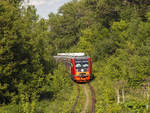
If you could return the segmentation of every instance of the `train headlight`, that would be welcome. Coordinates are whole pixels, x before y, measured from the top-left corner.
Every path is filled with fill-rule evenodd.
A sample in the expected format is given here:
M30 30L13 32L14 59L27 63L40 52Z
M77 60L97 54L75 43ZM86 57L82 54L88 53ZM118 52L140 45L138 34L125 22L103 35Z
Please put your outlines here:
M84 72L84 69L81 69L81 72Z

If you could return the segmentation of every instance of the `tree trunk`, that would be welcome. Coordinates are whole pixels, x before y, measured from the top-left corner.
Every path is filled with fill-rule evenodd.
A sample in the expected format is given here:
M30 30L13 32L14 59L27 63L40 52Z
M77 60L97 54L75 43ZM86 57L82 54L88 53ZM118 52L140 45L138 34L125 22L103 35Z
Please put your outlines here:
M148 82L147 93L147 103L146 108L148 112L149 109L149 84Z
M120 104L120 96L119 89L116 88L117 98L117 104Z
M122 91L122 95L123 103L125 102L125 98L124 87L123 87Z

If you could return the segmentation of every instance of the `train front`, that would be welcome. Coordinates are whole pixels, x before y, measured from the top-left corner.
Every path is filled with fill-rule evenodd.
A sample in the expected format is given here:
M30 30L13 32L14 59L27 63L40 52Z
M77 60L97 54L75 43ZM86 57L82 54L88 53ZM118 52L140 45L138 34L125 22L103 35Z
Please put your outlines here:
M72 75L72 79L76 82L81 82L79 83L86 82L90 82L88 81L92 80L93 77L91 71L91 61L90 57L79 57L77 58L73 58L72 61L72 65L73 63L71 70Z

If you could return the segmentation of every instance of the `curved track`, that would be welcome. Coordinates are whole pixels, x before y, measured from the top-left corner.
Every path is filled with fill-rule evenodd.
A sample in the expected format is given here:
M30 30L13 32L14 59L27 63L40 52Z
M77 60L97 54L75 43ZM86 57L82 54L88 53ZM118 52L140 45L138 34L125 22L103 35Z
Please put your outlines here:
M95 111L95 102L96 104L95 93L94 88L89 84L88 84L91 92L92 100L90 113L94 113Z
M82 85L85 85L85 86L83 86L84 90L84 91L86 98L83 109L81 110L82 112L80 113L86 113L87 109L88 110L90 111L87 113L94 113L95 111L95 102L96 104L95 93L94 88L89 84L91 83L88 83L88 87L87 88L86 85L84 84ZM74 113L75 109L76 106L79 100L80 92L80 86L81 85L77 84L78 92L76 99L73 106L72 107L71 112L69 113ZM91 102L90 100L91 98ZM90 110L89 108L90 106ZM90 95L92 96L89 96ZM92 103L89 103L90 102Z

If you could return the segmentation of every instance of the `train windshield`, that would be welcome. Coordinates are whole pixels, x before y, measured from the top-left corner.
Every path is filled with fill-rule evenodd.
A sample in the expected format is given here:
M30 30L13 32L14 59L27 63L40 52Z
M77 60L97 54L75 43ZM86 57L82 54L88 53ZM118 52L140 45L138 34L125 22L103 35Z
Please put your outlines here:
M82 72L80 71L84 70L84 72L88 71L89 64L88 59L76 59L75 61L75 65L77 72Z

